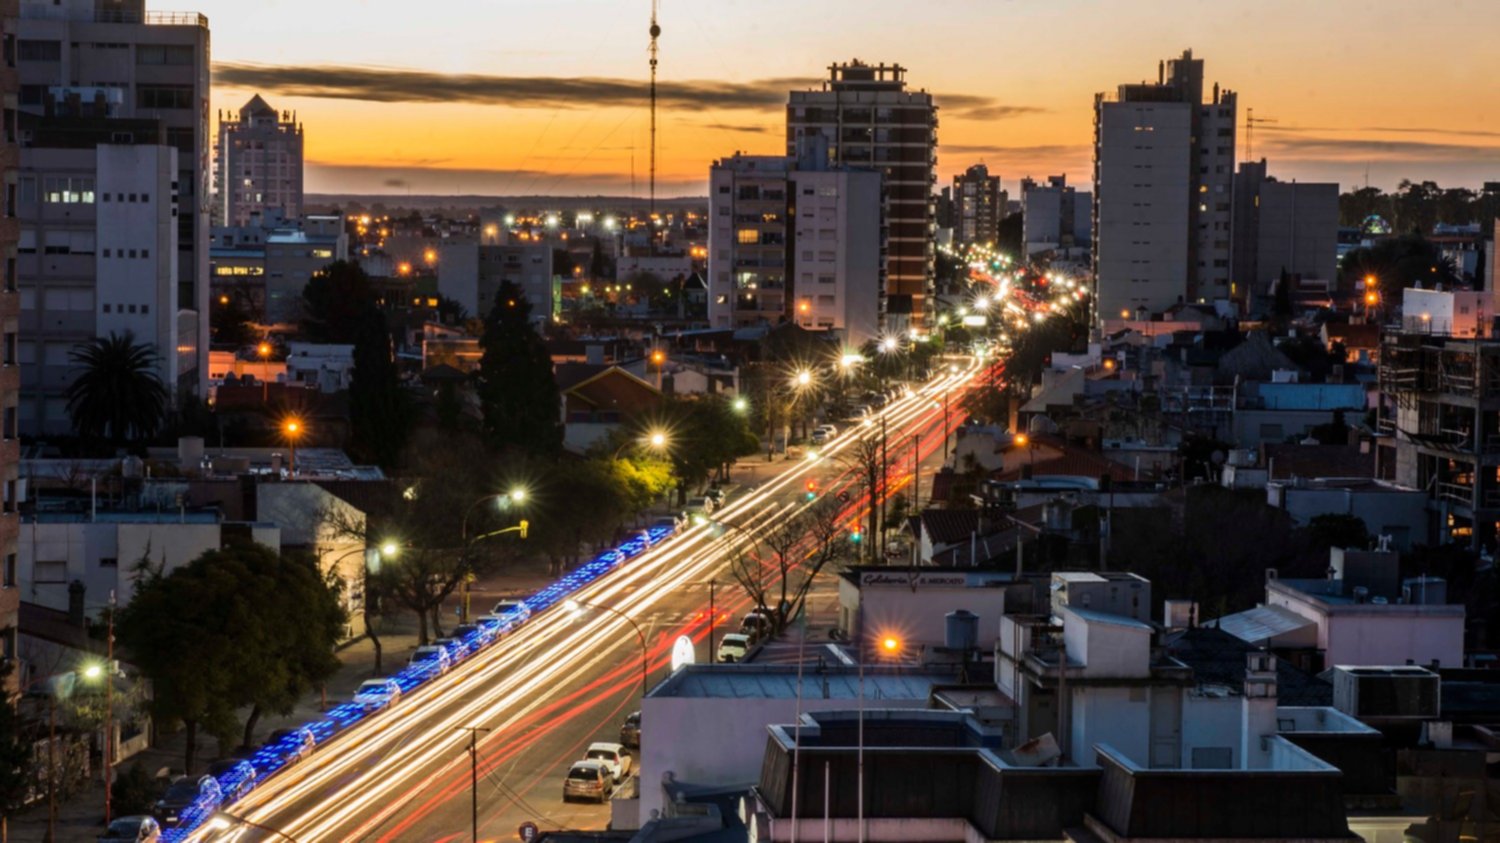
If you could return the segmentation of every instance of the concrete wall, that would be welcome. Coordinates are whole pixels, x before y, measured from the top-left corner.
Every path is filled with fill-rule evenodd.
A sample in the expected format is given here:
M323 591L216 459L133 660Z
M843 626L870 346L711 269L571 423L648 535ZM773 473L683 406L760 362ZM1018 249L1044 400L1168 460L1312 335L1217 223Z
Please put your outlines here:
M1087 620L1068 607L1060 607L1064 623L1064 640L1071 660L1084 662L1083 675L1091 679L1104 678L1135 678L1149 676L1151 633L1150 628Z
M646 697L642 707L642 746L640 752L640 814L643 820L663 805L662 774L671 770L680 782L710 786L753 784L758 780L766 749L769 724L795 723L799 703L795 697L770 698ZM849 710L859 704L853 699L804 698L801 702L802 712ZM925 709L927 700L882 700L877 703L880 708Z
M1149 758L1149 744L1151 732L1149 694L1145 688L1090 686L1069 689L1070 702L1066 714L1069 736L1067 751L1074 763L1086 765L1095 763L1093 746L1100 743L1109 744L1144 766Z
M1394 547L1406 551L1414 544L1427 543L1429 539L1429 517L1426 494L1420 490L1400 491L1362 491L1337 488L1327 489L1283 487L1279 489L1268 489L1268 502L1285 510L1301 526L1307 526L1315 516L1326 514L1347 514L1361 518L1372 535L1392 535Z
M862 628L867 641L891 635L899 638L907 648L944 646L947 614L962 608L978 616L977 647L993 650L999 631L1000 619L1004 609L1006 589L1000 587L978 588L933 586L920 584L914 589L906 586L857 588L841 577L839 583L841 615L849 620L851 634Z
M1317 647L1324 652L1324 665L1375 665L1402 664L1409 660L1422 665L1437 659L1444 666L1462 665L1464 614L1462 606L1381 605L1341 606L1330 612L1310 599L1291 594L1282 589L1268 589L1266 603L1284 607L1314 621L1317 626Z
M1193 689L1183 689L1182 694L1182 734L1180 764L1181 769L1193 769L1193 749L1198 748L1225 748L1231 750L1231 766L1240 767L1243 761L1241 744L1242 710L1243 698L1236 695L1210 696Z

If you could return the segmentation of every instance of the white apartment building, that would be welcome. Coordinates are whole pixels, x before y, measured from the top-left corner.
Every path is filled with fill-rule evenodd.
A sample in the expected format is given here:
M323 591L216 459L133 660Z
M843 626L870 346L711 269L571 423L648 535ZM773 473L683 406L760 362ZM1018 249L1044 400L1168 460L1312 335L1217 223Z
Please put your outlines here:
M471 240L466 242L445 243L438 248L437 268L439 293L461 305L471 318L487 318L495 303L497 293L502 283L509 281L519 286L531 307L532 322L548 323L560 310L560 280L554 276L551 245L543 244L521 245L483 245Z
M869 65L857 60L829 66L829 76L820 90L790 92L787 113L787 153L795 157L814 137L826 144L825 160L832 166L868 167L879 171L884 180L884 214L886 233L881 328L894 333L924 326L934 279L936 251L936 206L932 191L936 180L937 109L932 93L908 90L902 65Z
M216 149L215 193L213 221L215 225L247 226L256 212L278 211L288 218L299 218L303 210L303 129L293 113L280 113L256 94L235 114L220 113Z
M1089 192L1079 192L1072 186L1066 185L1066 175L1050 176L1044 186L1028 178L1021 182L1021 201L1023 217L1023 243L1027 256L1041 252L1073 249L1089 246L1091 236L1092 196Z
M1179 302L1207 302L1244 296L1231 282L1232 194L1234 171L1236 95L1215 85L1205 101L1203 87L1203 61L1187 50L1180 58L1160 63L1157 83L1121 84L1114 94L1099 93L1095 98L1094 211L1093 253L1096 319L1131 319L1158 313Z
M806 329L837 331L847 345L858 346L878 335L881 267L881 175L873 170L825 169L815 157L805 157L806 170L795 158L737 155L715 162L710 171L710 215L708 259L708 314L711 327L731 328L762 323L792 322Z
M18 407L20 430L32 435L63 434L72 430L63 394L76 374L69 354L91 338L128 333L159 351L158 377L169 390L195 387L203 338L195 312L178 309L178 151L159 144L126 145L82 143L78 148L26 148L18 184L18 214L21 224L18 260L22 333L17 354L22 365L22 397Z
M191 355L195 365L183 374L182 385L201 395L206 387L208 318L209 154L209 34L207 17L194 13L146 11L144 0L21 0L16 32L22 167L29 166L49 143L42 143L29 119L89 120L107 144L160 144L176 149L177 238L170 254L176 262L177 295L170 307L190 329L179 331L177 346L157 348L164 357ZM78 147L74 142L59 142L55 132L51 146ZM72 301L83 311L83 300Z

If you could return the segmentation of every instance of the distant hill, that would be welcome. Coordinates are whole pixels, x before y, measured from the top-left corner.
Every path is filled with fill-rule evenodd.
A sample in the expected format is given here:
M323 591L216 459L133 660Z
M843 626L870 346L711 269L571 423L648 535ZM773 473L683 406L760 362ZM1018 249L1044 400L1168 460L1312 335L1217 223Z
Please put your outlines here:
M305 198L307 209L314 212L325 211L335 207L342 209L368 209L377 206L421 210L477 210L499 208L525 210L542 209L564 211L606 209L647 209L648 199L641 197L614 196L542 196L424 195L307 194ZM658 198L655 206L660 210L698 209L707 206L708 196Z

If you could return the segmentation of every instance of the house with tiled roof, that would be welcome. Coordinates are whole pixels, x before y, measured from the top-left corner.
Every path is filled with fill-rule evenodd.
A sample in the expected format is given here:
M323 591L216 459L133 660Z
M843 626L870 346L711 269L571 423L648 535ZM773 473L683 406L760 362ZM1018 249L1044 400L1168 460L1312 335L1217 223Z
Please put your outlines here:
M618 366L586 363L563 363L556 366L556 376L562 404L561 409L565 430L564 444L567 449L576 452L584 451L620 426L659 407L662 401L662 393L652 384Z

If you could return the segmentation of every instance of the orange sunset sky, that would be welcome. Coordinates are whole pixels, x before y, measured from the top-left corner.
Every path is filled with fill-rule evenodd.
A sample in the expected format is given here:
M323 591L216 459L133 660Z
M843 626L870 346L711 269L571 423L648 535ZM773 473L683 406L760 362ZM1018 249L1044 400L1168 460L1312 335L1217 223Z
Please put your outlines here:
M817 85L831 61L897 62L907 67L909 84L936 93L940 107L939 186L970 164L983 160L1013 191L1019 177L1064 173L1080 185L1089 181L1092 95L1123 82L1155 78L1157 62L1190 47L1206 62L1207 79L1240 93L1240 159L1245 159L1244 108L1278 122L1256 127L1253 151L1280 177L1392 188L1401 178L1472 187L1500 179L1500 65L1486 40L1500 30L1498 0L1360 0L928 0L661 0L658 196L704 194L710 161L733 152L782 152L786 90ZM236 109L256 91L278 108L295 109L306 128L308 192L519 195L625 194L645 192L648 151L646 94L649 0L429 0L424 4L385 0L196 0L213 29L214 109Z

